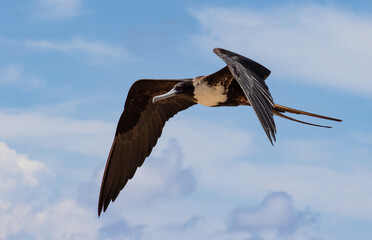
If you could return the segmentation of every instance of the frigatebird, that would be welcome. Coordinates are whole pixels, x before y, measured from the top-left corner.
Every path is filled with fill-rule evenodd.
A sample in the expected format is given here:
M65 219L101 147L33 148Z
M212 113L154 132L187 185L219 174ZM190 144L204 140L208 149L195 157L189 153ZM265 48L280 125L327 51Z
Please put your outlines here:
M200 76L193 79L183 79L163 80L145 79L134 82L130 89L126 99L123 112L119 120L111 149L108 158L102 181L98 206L98 215L107 209L110 202L114 202L120 192L129 180L134 176L136 169L142 165L145 159L151 152L161 134L166 121L179 112L188 108L198 103L209 107L248 105L252 107L272 145L275 140L276 128L273 115L306 124L322 127L330 127L301 121L282 114L286 112L305 115L335 121L342 121L338 119L307 112L275 104L267 86L264 80L272 73L266 67L248 58L227 50L216 47L213 51L228 65L213 74L205 76Z

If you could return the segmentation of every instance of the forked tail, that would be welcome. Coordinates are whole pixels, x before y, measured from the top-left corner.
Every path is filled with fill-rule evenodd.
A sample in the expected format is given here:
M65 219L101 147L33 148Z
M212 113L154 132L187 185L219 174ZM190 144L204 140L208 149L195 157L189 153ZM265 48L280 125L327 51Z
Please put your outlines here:
M300 114L318 118L341 122L342 120L325 116L320 115L303 111L287 107L276 104L275 103L275 108L273 112L276 115L293 121L301 123L319 127L331 128L330 126L320 125L307 122L306 122L292 118L285 115L283 113L287 112L296 114Z

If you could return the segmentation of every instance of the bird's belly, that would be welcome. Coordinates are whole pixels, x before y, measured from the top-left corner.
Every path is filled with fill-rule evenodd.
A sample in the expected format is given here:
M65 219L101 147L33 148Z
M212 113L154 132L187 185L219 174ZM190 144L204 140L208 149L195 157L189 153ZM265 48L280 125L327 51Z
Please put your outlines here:
M218 86L212 86L206 83L202 83L195 86L194 95L194 97L197 101L197 103L207 106L215 106L219 104L220 103L226 102L227 98L227 95L226 90L222 85Z

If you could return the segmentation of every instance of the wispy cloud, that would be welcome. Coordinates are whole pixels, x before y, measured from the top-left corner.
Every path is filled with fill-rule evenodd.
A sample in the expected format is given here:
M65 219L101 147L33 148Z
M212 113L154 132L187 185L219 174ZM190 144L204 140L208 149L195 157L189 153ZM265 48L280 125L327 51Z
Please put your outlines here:
M23 89L33 89L40 86L44 84L44 81L34 76L25 73L21 66L17 65L8 65L0 68L0 86L3 86L16 85Z
M184 153L190 164L196 164L199 166L208 167L212 164L223 162L227 159L236 158L243 155L248 156L254 152L256 148L253 135L238 128L230 125L227 127L209 120L193 118L182 118L175 121L172 119L169 121L164 129L163 138L165 139L176 138L181 143L182 148L189 149ZM164 141L159 143L155 151L163 148ZM228 152L226 149L226 143L229 143ZM199 161L199 159L204 159L203 161ZM198 125L198 129L194 127Z
M27 40L24 42L25 46L32 48L44 50L55 51L66 53L75 54L83 54L87 56L89 60L93 63L101 63L107 60L120 60L126 57L126 53L123 48L116 46L110 45L106 43L98 41L92 41L86 40L80 37L76 37L72 39L67 41L35 40Z
M50 149L56 149L65 150L87 154L106 154L107 147L105 145L105 140L108 144L111 138L114 125L100 121L76 119L50 115L37 112L23 113L2 112L0 115L0 137L8 142L16 142L20 143L25 142L35 144Z
M222 47L230 49L257 60L273 70L273 75L279 76L283 79L294 79L298 81L305 81L325 86L329 86L366 95L372 96L372 81L370 81L370 66L372 62L372 46L369 41L372 37L372 19L368 16L341 10L312 5L310 6L289 6L273 9L260 10L252 9L222 8L207 8L191 11L201 25L203 30L197 35L193 36L193 42L210 52L213 47Z
M57 20L62 19L69 18L73 17L82 13L81 7L84 1L80 0L36 0L36 2L38 6L38 11L36 15L47 18Z
M247 207L237 207L232 213L228 226L228 230L234 232L247 232L251 233L253 237L251 239L272 239L272 234L277 239L292 239L291 237L302 227L315 223L320 216L308 209L301 211L296 209L293 204L291 197L286 192L274 192L267 195L257 206ZM265 237L265 235L271 235L269 238Z
M176 231L181 232L187 231L193 229L203 218L199 216L192 216L192 217L183 222L180 223L168 224L166 228L172 231Z
M126 222L122 219L119 219L105 226L100 229L100 239L107 239L118 240L123 239L123 236L125 236L125 239L132 240L140 240L144 229L146 227L143 225L131 226Z

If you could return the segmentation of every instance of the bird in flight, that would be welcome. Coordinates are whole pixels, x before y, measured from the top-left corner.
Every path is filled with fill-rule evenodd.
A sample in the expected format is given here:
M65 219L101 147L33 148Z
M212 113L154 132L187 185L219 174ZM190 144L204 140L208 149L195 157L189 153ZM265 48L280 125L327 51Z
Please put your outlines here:
M145 79L134 82L130 89L124 106L124 110L119 120L111 149L108 158L102 181L98 205L98 215L107 209L110 202L114 202L120 192L129 180L134 176L136 169L142 165L145 159L151 152L161 134L166 121L179 112L196 104L200 104L211 107L248 105L252 107L272 145L275 140L276 129L273 114L294 121L320 127L329 127L301 121L282 114L286 112L341 122L342 120L311 113L275 104L267 86L265 80L272 72L260 64L250 59L225 49L217 48L212 50L228 65L213 74L205 76L200 76L193 79L181 79L163 80Z

